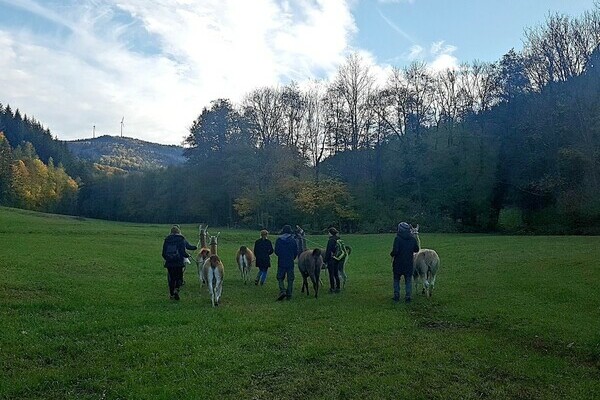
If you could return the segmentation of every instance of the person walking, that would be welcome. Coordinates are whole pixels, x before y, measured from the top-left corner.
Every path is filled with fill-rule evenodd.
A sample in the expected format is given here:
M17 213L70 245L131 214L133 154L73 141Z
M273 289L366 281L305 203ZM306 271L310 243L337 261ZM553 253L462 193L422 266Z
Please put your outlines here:
M256 258L256 265L259 270L258 274L255 280L255 285L263 285L266 280L268 270L271 266L270 261L270 256L274 251L272 243L268 238L268 230L261 230L260 233L261 238L257 239L254 245L254 254Z
M390 254L392 258L393 274L393 290L394 292L393 301L398 302L400 298L400 279L404 275L405 283L405 302L410 304L412 291L412 277L414 270L413 258L415 253L419 252L419 245L417 241L411 233L409 224L405 222L401 222L398 226L397 231L397 235L394 240L393 248Z
M165 261L164 266L167 270L167 274L170 297L172 299L179 300L179 289L183 282L183 271L185 264L183 260L190 257L186 250L197 250L196 246L190 244L181 233L179 226L175 225L171 229L170 234L164 239L162 252L162 256Z
M297 245L292 233L292 229L290 225L285 225L282 229L281 234L276 240L274 253L278 256L278 263L277 278L279 286L279 296L276 300L280 301L286 299L290 300L292 298L294 275L294 261L297 256ZM287 289L285 286L284 281L287 276Z
M329 273L330 288L329 293L339 293L340 291L339 263L344 261L342 260L337 260L335 257L337 242L340 239L338 230L332 226L328 231L329 238L323 260L327 264L327 268Z

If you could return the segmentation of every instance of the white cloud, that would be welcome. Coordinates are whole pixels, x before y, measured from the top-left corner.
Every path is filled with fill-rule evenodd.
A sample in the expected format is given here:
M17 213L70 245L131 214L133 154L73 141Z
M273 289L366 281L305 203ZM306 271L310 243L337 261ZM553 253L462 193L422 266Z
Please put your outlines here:
M1 101L33 115L63 140L90 136L94 123L98 134L118 134L121 117L125 116L125 135L163 143L180 143L190 124L211 100L226 96L237 102L247 92L259 86L332 75L343 60L350 38L356 31L349 4L343 0L257 0L253 1L219 0L85 0L59 10L46 8L42 1L12 0L12 4L44 18L68 32L62 35L35 34L30 31L0 28L0 85L3 89ZM157 48L149 53L136 48L135 33L150 38ZM121 18L123 13L129 14L127 22Z

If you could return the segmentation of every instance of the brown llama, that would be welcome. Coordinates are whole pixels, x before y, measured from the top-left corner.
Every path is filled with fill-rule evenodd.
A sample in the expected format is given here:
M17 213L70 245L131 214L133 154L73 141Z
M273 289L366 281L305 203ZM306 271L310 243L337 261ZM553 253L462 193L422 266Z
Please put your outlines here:
M255 262L255 257L253 253L250 249L245 246L241 246L236 254L236 261L238 265L244 285L248 283L247 282L250 277L250 271L254 262Z
M303 279L301 292L303 293L305 288L307 296L309 296L308 278L310 277L315 293L315 298L318 298L318 294L320 282L320 273L323 266L322 249L316 248L313 250L307 250L301 253L298 258L298 267Z

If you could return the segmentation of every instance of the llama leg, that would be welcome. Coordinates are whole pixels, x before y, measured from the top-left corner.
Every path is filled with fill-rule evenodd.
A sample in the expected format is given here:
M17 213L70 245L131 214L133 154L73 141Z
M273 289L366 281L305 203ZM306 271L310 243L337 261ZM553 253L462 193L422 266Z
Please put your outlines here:
M318 279L316 279L316 277L311 275L311 279L315 293L315 298L318 298L318 288L319 282L318 284Z
M214 269L211 267L209 267L208 276L208 286L209 292L211 296L211 301L213 308L215 305L215 295L213 283L214 275Z
M217 306L221 303L220 302L222 292L223 276L219 270L215 268L216 282L216 304Z

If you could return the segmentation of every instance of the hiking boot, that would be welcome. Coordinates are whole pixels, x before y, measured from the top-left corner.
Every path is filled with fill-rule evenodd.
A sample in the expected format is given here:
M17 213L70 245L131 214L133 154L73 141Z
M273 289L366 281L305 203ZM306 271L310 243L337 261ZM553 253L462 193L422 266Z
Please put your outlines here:
M281 301L285 299L286 297L287 299L287 294L284 292L282 292L277 299L277 301Z
M329 290L330 295L331 294L335 293L335 289L331 288Z
M286 295L285 299L287 300L291 300L292 299L292 295Z
M395 296L391 299L396 303L400 302L399 301L399 296Z
M256 284L254 285L258 285L259 284L259 280L257 278L254 283Z
M174 299L178 301L179 299L180 301L180 298L179 293L175 293L173 296Z
M405 297L405 302L406 304L411 303L411 299L412 298L408 297L406 299Z
M335 293L340 293L340 288L339 287L335 289Z

